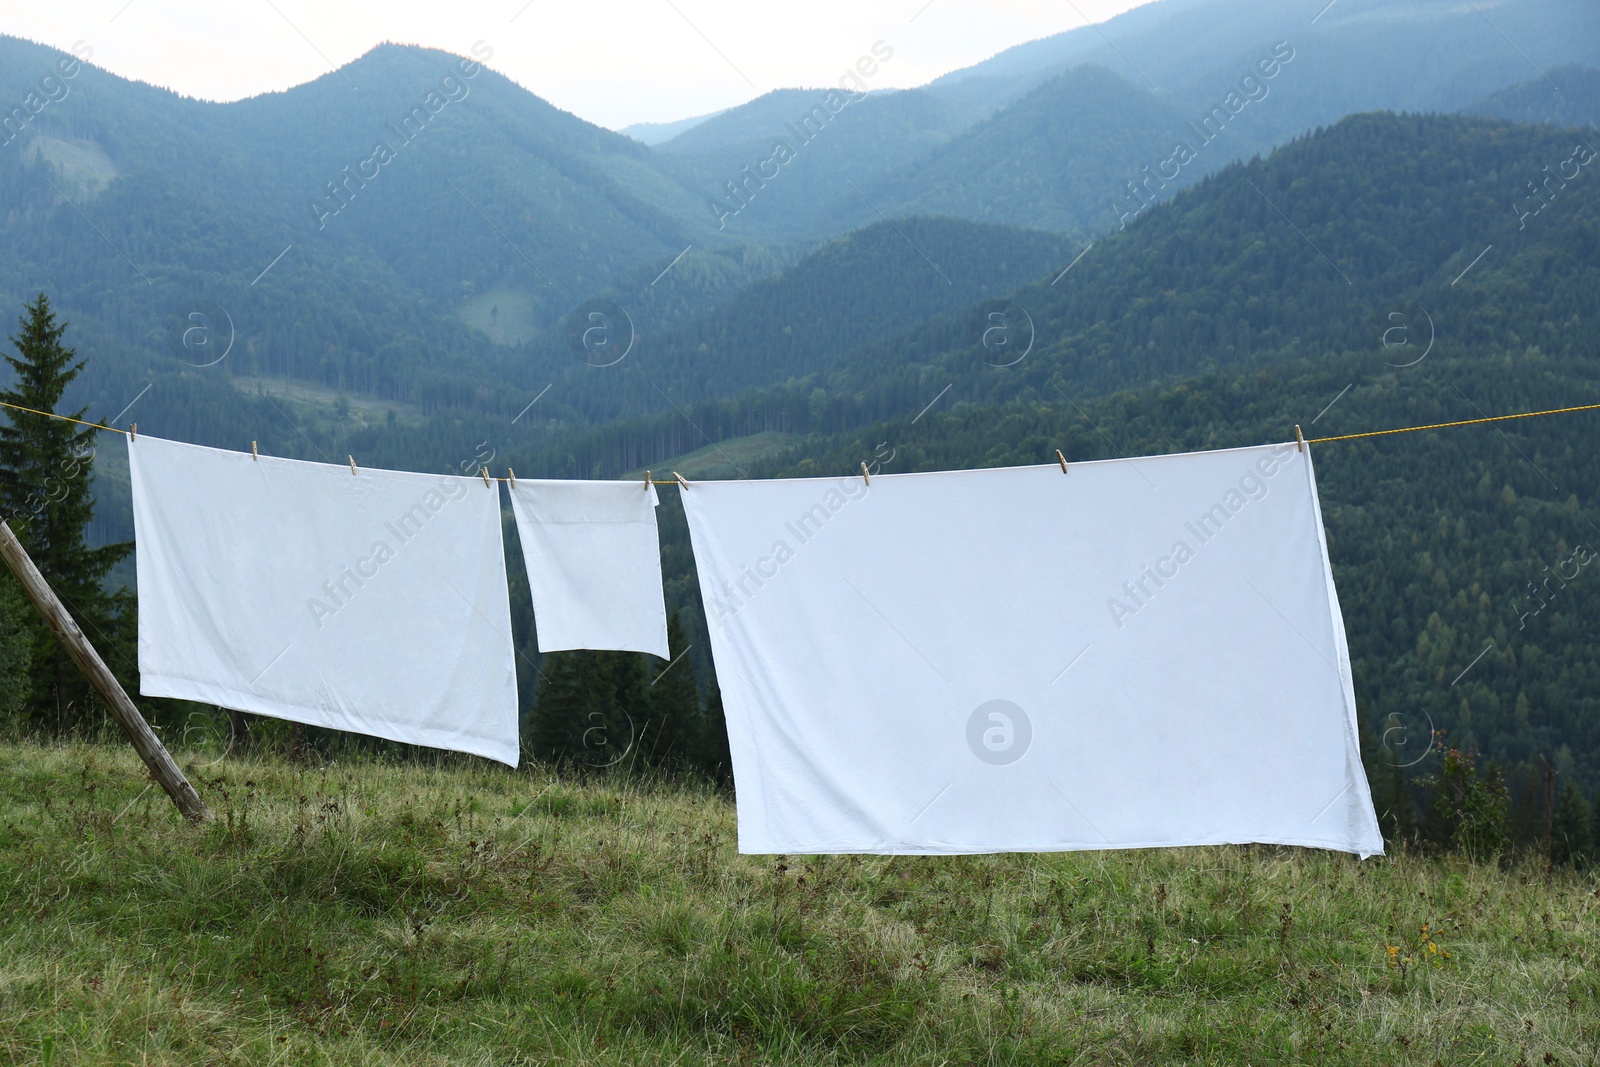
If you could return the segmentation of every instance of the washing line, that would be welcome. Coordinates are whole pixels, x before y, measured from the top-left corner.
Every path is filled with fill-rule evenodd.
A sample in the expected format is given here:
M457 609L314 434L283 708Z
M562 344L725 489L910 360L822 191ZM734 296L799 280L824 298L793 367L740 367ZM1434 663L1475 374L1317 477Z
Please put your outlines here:
M1304 439L1306 444L1331 443L1413 432L1459 427L1586 411L1600 410L1600 403L1529 412L1483 417L1474 419L1387 429L1309 439ZM126 430L101 423L89 422L72 417L1 402L0 407L69 422L95 429L136 436L137 424ZM673 479L652 479L650 484L686 487L686 483L680 476ZM491 480L515 482L514 472L510 478L495 478Z

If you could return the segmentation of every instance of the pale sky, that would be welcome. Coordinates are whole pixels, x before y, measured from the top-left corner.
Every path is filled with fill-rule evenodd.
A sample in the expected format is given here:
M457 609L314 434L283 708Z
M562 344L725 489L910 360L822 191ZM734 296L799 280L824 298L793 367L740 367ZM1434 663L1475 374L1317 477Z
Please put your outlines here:
M774 88L829 85L880 39L895 53L871 80L871 88L910 88L1020 43L1106 19L1144 0L448 0L0 0L0 31L68 50L80 40L93 49L92 62L114 73L209 100L232 100L301 84L352 60L383 40L419 44L467 55L478 40L494 51L487 65L552 103L599 125L615 128L639 121L668 121L733 106Z

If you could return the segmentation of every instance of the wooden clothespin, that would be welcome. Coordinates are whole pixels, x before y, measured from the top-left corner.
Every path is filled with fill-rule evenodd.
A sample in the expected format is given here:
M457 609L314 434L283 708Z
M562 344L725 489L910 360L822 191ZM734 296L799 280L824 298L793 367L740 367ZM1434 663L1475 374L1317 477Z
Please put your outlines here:
M673 475L683 491L689 489L689 485L682 475L675 471L672 471Z
M486 487L491 487L491 482L489 472L487 467L485 466L481 468L481 474Z
M647 492L649 491L651 484L651 471L647 470L644 479L644 487Z
M861 470L866 485L870 486L870 475L866 464L863 460L861 464Z
M251 446L252 460L258 460L259 456L258 455L257 442L252 439Z
M130 425L129 434L130 440L136 439L137 433L137 423L135 422Z
M511 488L515 488L516 481L514 469L508 467L509 483Z
M1300 425L1296 424L1295 431L1297 442L1297 451L1304 452L1305 443Z
M357 468L352 456L347 455L347 459L353 476L357 475Z
M1064 475L1068 473L1068 465L1061 450L1057 449L1055 453Z

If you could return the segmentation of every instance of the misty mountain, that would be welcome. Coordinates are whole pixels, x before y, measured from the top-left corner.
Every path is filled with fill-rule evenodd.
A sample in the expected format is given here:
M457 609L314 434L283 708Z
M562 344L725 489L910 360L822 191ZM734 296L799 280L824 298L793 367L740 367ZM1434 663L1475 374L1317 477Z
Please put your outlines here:
M1123 232L1096 242L1081 258L1022 287L854 345L824 369L766 390L685 407L688 418L714 438L767 430L827 435L915 414L938 396L943 409L964 404L1055 403L1165 385L1201 375L1243 379L1277 363L1358 357L1380 378L1448 351L1493 352L1495 372L1512 378L1523 355L1563 362L1600 350L1600 324L1591 295L1600 289L1600 184L1592 180L1600 157L1575 147L1570 131L1459 116L1401 116L1380 113L1356 116L1248 163L1234 164L1149 210ZM581 455L564 440L561 459L527 457L529 470L577 454L580 469L600 477L671 457L633 451L629 435L649 424L648 437L683 416L669 410L641 421L585 430ZM1527 184L1546 168L1576 176L1534 197ZM1284 417L1309 422L1315 410ZM1337 408L1323 422L1343 425Z
M941 214L1071 233L1096 232L1120 225L1121 214L1136 215L1144 202L1135 190L1140 182L1149 182L1142 195L1153 202L1260 144L1250 133L1255 112L1212 121L1214 129L1187 128L1187 115L1170 101L1148 93L1100 66L1083 66L1051 79L938 150L870 184L871 194L888 214ZM1180 165L1172 153L1179 139L1186 138L1194 153ZM1169 176L1140 173L1170 161ZM1221 143L1208 151L1208 137Z
M1260 50L1285 39L1318 70L1318 101L1308 89L1295 133L1360 110L1456 110L1482 95L1487 84L1510 84L1535 73L1529 63L1543 69L1575 62L1593 64L1600 45L1600 11L1583 0L1539 0L1461 5L1435 0L1346 0L1286 4L1272 0L1156 0L1106 21L1010 48L983 62L939 77L927 87L940 95L994 107L1009 103L1068 68L1088 64L1103 66L1140 85L1192 105L1210 100L1209 86L1237 79Z
M721 114L721 110L702 115L666 122L647 122L633 123L622 128L617 132L650 146L661 144L698 125Z
M1471 107L1489 85L1521 84L1539 64L1600 63L1600 10L1577 0L1530 0L1505 27L1507 8L1490 13L1426 0L1344 0L1317 16L1268 0L1160 0L1098 25L1031 42L911 92L871 94L826 120L825 91L779 90L721 114L660 145L662 152L694 161L684 180L708 191L712 209L730 232L757 236L838 233L883 214L933 214L1089 235L1114 227L1145 198L1159 200L1233 161L1247 158L1349 114L1368 110L1449 111ZM1588 98L1576 82L1565 106L1574 115L1586 113ZM778 141L794 152L794 160L772 162ZM824 119L803 127L799 118L813 111Z
M1594 123L1600 120L1600 68L1577 65L1569 65L1548 70L1543 76L1498 90L1485 96L1462 109L1464 113L1528 123L1542 123L1570 127L1588 127L1594 133Z
M777 90L707 121L658 146L687 186L704 191L706 208L719 230L732 239L832 235L880 219L878 208L863 192L913 160L949 142L982 116L980 110L918 90L869 93L854 97L834 89ZM953 213L980 222L970 209Z

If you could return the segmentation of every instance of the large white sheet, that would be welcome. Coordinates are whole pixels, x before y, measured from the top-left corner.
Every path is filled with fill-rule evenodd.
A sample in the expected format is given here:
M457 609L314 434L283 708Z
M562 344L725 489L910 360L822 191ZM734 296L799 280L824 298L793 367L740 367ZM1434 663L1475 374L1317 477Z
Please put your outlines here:
M654 486L635 481L518 480L510 493L531 590L538 648L542 652L575 649L638 651L669 658Z
M1309 453L1291 444L1152 458L962 472L803 480L695 482L683 494L730 735L741 851L752 853L972 853L1265 842L1379 854L1383 846L1359 755L1349 658L1326 551Z
M515 766L518 760L516 680L497 489L478 479L415 474L268 458L141 437L129 441L137 562L140 693L185 699L409 743L474 753Z

